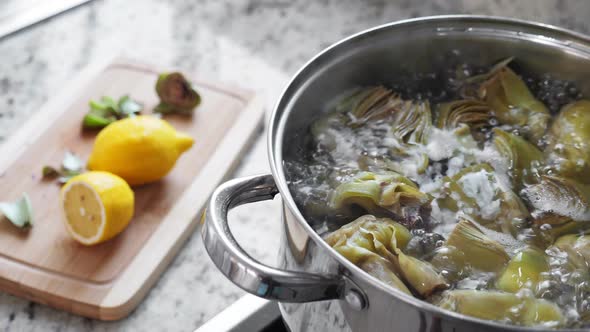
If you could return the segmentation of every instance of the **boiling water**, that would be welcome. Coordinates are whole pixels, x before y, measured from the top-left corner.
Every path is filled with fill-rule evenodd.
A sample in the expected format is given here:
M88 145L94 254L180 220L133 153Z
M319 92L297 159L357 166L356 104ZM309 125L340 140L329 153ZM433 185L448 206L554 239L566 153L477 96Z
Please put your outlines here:
M335 187L355 175L359 169L359 156L369 160L389 155L391 150L403 146L391 132L391 125L386 121L371 121L353 129L334 122L327 124L324 134L312 135L313 125L307 134L305 155L297 160L286 160L285 168L290 188L298 205L312 226L321 234L326 234L366 213L360 209L345 212L329 208L331 195ZM419 151L427 154L430 162L428 167L421 175L412 163L404 164L405 175L416 183L422 192L435 194L445 176L451 176L468 166L486 162L496 170L498 186L513 189L508 176L509 162L501 156L490 141L491 133L486 133L488 141L466 149L452 132L431 128L428 141ZM551 268L543 277L544 281L540 285L540 296L559 305L568 319L570 327L585 326L580 320L581 315L590 312L590 288L589 281L567 269L567 257L560 251L548 250ZM444 241L457 222L457 213L439 208L434 200L429 212L418 211L403 223L410 228L413 236L407 249L408 253L420 259L427 259L444 245ZM454 69L438 73L419 74L415 76L416 81L425 80L426 84L412 84L413 87L436 86L432 89L409 88L405 85L394 85L389 88L399 93L406 99L428 100L434 109L437 103L460 99L456 75L469 76L485 72L488 68L475 68L462 64L458 70ZM524 77L525 81L533 94L547 106L552 114L558 113L561 107L583 97L572 83L553 79L548 74L541 77ZM471 211L492 220L500 211L500 201L483 174L476 173L462 179L466 194L478 202L477 211ZM458 289L488 289L496 274L483 272L473 274L454 283L452 287ZM523 240L532 232L530 228L521 231L515 239L508 235L492 232L488 235L506 246L511 256L523 248ZM379 171L379 165L363 165L370 171ZM518 133L518 129L507 126L501 126L506 131ZM332 121L323 115L314 121ZM324 110L324 115L334 110ZM552 201L543 204L556 204ZM397 156L388 156L395 160ZM534 204L528 208L534 210ZM448 271L440 271L443 275Z

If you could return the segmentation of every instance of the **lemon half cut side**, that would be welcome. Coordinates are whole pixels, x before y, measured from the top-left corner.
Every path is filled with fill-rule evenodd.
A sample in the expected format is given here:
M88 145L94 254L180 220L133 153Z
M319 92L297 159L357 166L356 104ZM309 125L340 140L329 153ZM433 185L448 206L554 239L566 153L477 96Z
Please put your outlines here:
M132 218L134 210L134 196L130 187L122 178L107 172L94 171L85 173L74 177L65 184L61 191L61 200L65 226L69 234L76 240L85 245L94 245L109 240L124 230Z

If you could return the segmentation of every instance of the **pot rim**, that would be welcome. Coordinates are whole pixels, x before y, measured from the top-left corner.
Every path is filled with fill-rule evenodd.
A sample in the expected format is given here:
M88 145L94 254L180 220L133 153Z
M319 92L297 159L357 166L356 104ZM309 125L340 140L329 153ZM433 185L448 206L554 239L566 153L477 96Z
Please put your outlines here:
M372 286L395 297L409 305L426 312L453 320L465 321L475 324L480 324L492 328L526 332L555 331L555 329L546 329L538 327L525 327L476 318L442 309L432 304L406 294L385 284L366 273L330 247L314 229L309 225L296 204L291 194L286 180L283 166L282 143L287 115L283 109L288 109L289 103L293 96L293 92L298 90L300 81L306 82L307 78L305 74L324 58L354 40L370 34L377 33L383 30L420 24L443 22L447 23L452 22L462 23L472 21L479 23L503 25L513 28L518 27L527 28L531 30L545 31L560 38L549 37L554 44L570 48L577 46L590 58L590 36L567 29L548 24L518 19L495 16L479 15L437 15L401 20L384 24L361 31L338 41L329 46L317 54L308 61L295 73L282 91L274 107L270 118L267 136L267 150L271 171L283 201L307 233L320 248L324 249L356 278L364 279ZM583 332L587 329L558 329L558 331ZM509 31L519 34L518 30L514 29Z

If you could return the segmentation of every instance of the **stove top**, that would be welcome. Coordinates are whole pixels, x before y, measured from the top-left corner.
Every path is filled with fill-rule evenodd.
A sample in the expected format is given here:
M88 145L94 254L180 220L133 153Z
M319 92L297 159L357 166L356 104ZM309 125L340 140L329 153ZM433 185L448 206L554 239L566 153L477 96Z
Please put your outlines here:
M196 330L193 332L221 332L226 331L237 332L241 332L245 331L250 332L289 332L289 329L283 323L277 303L259 298L249 294L244 296Z

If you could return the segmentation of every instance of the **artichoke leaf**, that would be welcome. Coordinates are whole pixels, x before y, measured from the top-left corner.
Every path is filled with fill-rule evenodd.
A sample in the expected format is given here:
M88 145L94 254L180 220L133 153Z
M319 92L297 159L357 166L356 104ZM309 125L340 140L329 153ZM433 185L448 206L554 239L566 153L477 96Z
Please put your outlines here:
M540 282L542 273L548 272L550 268L548 259L544 252L534 247L528 247L518 253L511 259L506 268L500 275L496 283L497 289L512 293L516 293L523 288L528 288L535 291L538 283Z
M513 186L518 192L524 185L536 183L538 179L538 168L543 159L543 153L535 146L519 136L506 132L498 128L494 128L494 144L499 153L507 159L509 164L509 171L513 182Z
M481 84L479 91L479 95L493 110L494 115L500 123L510 125L518 126L522 128L528 138L535 144L539 146L544 135L551 115L545 105L534 97L522 79L508 67L504 66L503 68L497 70L488 80Z
M563 314L557 305L546 300L519 296L515 294L496 291L468 290L451 290L443 293L442 297L434 303L442 308L466 315L482 319L500 321L509 321L512 323L527 326L535 326L542 325L545 327L558 327L564 324L565 320Z
M590 184L590 100L581 100L565 106L555 119L549 131L548 145L545 151L545 155L549 169L557 174L574 179L583 183Z

